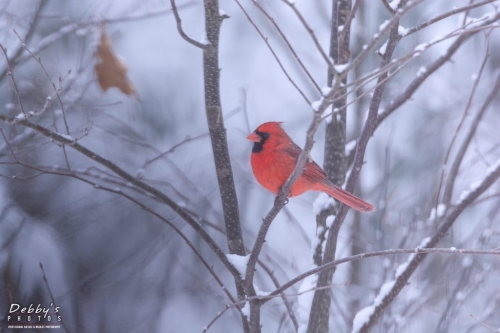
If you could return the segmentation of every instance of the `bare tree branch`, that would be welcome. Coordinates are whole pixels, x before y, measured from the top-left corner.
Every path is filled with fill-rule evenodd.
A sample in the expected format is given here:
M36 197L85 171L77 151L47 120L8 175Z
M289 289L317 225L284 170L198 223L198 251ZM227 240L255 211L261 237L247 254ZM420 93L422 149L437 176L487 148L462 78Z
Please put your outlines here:
M48 0L40 0L37 8L35 11L32 21L26 34L24 38L24 43L29 43L31 40L37 28L40 16L44 8L48 2ZM12 72L12 68L9 69L10 66L15 67L19 58L22 54L23 48L24 45L20 45L17 49L13 54L10 60L10 65L7 66L4 71L0 72L0 82L3 80L8 71Z
M480 2L461 7L455 9L440 15L434 18L424 22L418 25L407 30L405 36L407 36L425 28L429 26L450 16L476 8L482 6L486 4L491 3L498 1L499 0L487 0Z
M176 21L177 29L181 37L189 43L199 48L204 49L210 47L210 44L205 44L197 41L187 35L182 28L182 21L177 10L176 3L175 5L175 0L170 0L172 11L174 15Z
M465 197L457 203L455 207L448 214L437 230L426 244L424 248L431 248L437 245L440 240L444 237L450 228L455 222L458 217L466 208L492 185L500 176L500 159L491 167L487 175L478 186L471 189ZM385 309L394 299L404 287L407 283L410 277L426 256L425 254L416 254L413 258L407 265L405 270L398 275L393 286L375 307L369 318L361 327L359 333L365 333L369 332Z
M391 255L406 254L413 254L422 255L434 253L470 255L500 255L500 251L498 249L488 250L473 250L461 249L416 247L412 249L395 249L367 252L335 260L305 272L287 282L280 287L270 293L266 296L259 296L265 300L264 303L280 294L286 290L307 277L332 268L341 264L361 260L368 258Z
M251 0L255 5L271 22L274 26L282 38L290 51L304 72L318 91L321 92L321 88L317 83L310 72L306 67L294 49L290 43L288 39L274 19L274 18L270 16L268 12L255 0Z
M234 182L225 126L222 111L220 91L219 43L221 23L229 16L220 12L218 0L204 0L205 29L210 47L203 49L203 69L206 117L210 136L221 200L227 237L227 242L229 253L244 256L245 250L240 221L238 202ZM238 276L235 280L239 301L245 298L244 286L240 283L242 277ZM250 331L246 317L241 314L242 325L246 333Z
M263 34L238 0L235 0L238 5L244 13L247 18L252 25L264 41L270 50L278 64L284 73L287 78L292 84L299 93L309 106L311 103L305 94L296 83L290 76L272 47L269 42L268 38L263 35Z
M98 154L81 145L74 139L66 135L56 133L41 125L34 123L27 119L18 119L0 114L0 119L8 124L17 124L25 126L34 130L46 137L62 144L70 147L110 170L125 180L152 195L168 206L193 228L207 244L237 281L241 283L240 273L236 269L229 261L222 250L208 233L181 207L166 195L162 192L131 175L112 162Z
M442 202L447 206L449 206L453 192L455 181L458 174L459 168L467 150L477 130L480 121L492 102L495 98L500 90L500 73L497 77L496 82L492 89L479 110L474 117L469 130L467 134L459 148L456 156L450 169L448 173L447 180L445 186Z

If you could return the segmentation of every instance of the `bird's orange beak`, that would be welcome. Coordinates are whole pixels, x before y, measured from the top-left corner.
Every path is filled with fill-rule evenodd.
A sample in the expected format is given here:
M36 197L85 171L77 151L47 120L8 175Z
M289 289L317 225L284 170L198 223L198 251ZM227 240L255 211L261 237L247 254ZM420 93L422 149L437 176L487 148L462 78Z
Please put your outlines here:
M257 134L253 133L252 133L246 138L249 140L255 142L260 142L261 140L261 139Z

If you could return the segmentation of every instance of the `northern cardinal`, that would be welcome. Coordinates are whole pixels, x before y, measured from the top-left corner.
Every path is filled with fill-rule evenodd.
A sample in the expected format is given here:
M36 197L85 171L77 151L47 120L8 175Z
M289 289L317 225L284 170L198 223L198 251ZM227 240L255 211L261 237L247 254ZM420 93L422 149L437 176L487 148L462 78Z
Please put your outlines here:
M297 161L302 149L293 142L278 122L267 122L260 125L247 139L253 141L254 143L251 155L251 164L254 175L259 183L265 188L277 195L280 189L294 170ZM320 166L313 161L308 160L305 166L302 174L293 185L290 190L289 197L296 196L310 190L324 192L336 199L352 208L362 212L369 212L374 210L373 206L332 183Z

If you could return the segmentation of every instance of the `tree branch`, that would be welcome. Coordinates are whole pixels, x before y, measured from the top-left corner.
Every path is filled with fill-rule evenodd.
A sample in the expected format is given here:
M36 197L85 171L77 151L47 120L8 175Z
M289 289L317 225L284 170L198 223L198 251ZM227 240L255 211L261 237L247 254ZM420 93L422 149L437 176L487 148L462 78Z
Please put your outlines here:
M205 44L197 41L187 35L184 31L182 27L182 21L178 12L175 2L175 0L170 0L172 12L173 12L175 18L177 29L181 37L189 43L199 48L204 49L210 47L210 44Z
M487 175L481 182L479 186L472 188L464 198L458 202L453 210L452 209L438 229L426 244L424 248L433 248L445 236L450 228L454 223L463 210L467 207L491 186L500 176L500 158L489 170ZM392 287L378 303L374 306L369 318L360 328L357 332L364 333L368 333L385 309L394 299L404 287L407 283L410 277L427 255L419 253L414 256L407 264L406 269L397 276Z
M272 299L307 277L321 272L325 270L328 270L341 264L362 260L367 258L391 255L410 254L426 254L439 253L448 254L471 255L500 255L500 251L498 249L488 250L472 250L462 249L440 248L423 248L417 247L412 249L395 249L367 252L338 259L305 272L292 279L270 293L266 296L260 296L263 300L263 304Z
M475 134L479 124L483 116L492 102L498 95L500 88L500 74L499 74L494 85L486 99L472 121L470 128L467 134L458 150L457 154L449 171L446 183L442 201L447 207L451 201L452 196L456 178L458 174L459 168L467 150Z
M205 108L212 149L221 199L229 253L244 256L245 250L240 222L239 210L228 146L227 137L222 111L220 92L219 45L220 30L222 21L229 16L220 13L218 0L204 0L205 20L205 29L210 47L203 49L203 66L205 101ZM239 276L235 280L238 297L241 301L245 296L245 291ZM249 333L249 328L247 318L241 315L244 331Z
M131 175L121 168L107 159L79 144L76 140L69 136L56 133L41 125L32 122L28 119L21 117L9 117L0 113L0 119L8 124L17 124L25 126L34 130L46 137L62 144L70 147L110 170L126 181L152 195L168 206L194 229L206 243L237 281L241 284L242 282L240 274L236 268L231 264L222 250L207 232L182 208L165 194L157 189L145 183L139 179Z

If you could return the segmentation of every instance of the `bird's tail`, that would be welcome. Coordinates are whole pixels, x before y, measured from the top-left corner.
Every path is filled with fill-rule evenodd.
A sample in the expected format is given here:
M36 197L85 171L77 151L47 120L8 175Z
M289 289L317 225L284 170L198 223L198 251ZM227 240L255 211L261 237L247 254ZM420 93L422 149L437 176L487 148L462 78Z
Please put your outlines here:
M361 212L370 212L375 210L375 207L350 193L335 185L329 182L326 184L321 184L324 186L322 190L334 198L352 208Z

